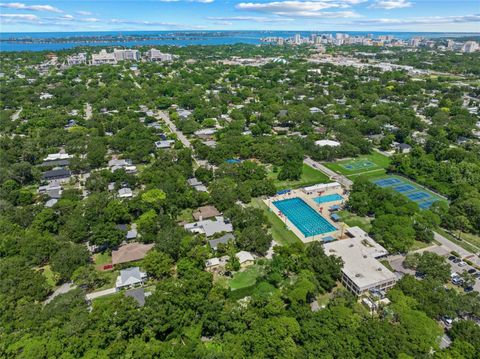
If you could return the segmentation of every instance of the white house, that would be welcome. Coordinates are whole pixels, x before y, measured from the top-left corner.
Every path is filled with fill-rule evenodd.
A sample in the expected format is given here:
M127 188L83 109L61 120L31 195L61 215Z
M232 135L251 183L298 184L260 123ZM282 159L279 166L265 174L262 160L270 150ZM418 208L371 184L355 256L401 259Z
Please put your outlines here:
M133 195L133 193L131 189L129 188L121 188L118 192L118 197L121 198L131 198Z
M147 274L140 271L139 267L132 267L120 271L120 275L117 278L115 287L117 291L121 289L126 288L132 287L143 284L147 278Z
M336 141L330 140L317 140L316 142L315 140L315 145L320 146L318 147L323 147L327 146L332 147L336 147L340 146L340 143Z
M215 221L209 219L196 222L190 223L184 225L185 230L195 233L205 234L208 238L209 237L217 233L227 232L228 233L233 232L233 227L231 223L225 223L223 216L217 216Z

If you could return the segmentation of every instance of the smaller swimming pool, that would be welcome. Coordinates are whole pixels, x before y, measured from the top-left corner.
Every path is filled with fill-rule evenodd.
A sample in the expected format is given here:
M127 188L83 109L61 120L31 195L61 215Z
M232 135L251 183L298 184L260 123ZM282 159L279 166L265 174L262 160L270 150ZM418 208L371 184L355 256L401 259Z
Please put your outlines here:
M324 196L317 197L313 199L315 202L319 204L343 200L343 198L341 195L334 193L336 194L332 194Z

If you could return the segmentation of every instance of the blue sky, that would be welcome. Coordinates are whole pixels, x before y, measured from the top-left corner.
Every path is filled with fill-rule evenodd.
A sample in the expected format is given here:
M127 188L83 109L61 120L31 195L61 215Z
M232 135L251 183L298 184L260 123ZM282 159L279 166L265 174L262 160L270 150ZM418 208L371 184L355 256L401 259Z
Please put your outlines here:
M69 0L55 1L38 1L0 2L0 31L5 32L90 31L127 30L297 30L325 31L329 30L352 31L428 31L451 32L480 32L480 0L269 0L141 0L133 1L123 0L109 1L97 0L91 1Z

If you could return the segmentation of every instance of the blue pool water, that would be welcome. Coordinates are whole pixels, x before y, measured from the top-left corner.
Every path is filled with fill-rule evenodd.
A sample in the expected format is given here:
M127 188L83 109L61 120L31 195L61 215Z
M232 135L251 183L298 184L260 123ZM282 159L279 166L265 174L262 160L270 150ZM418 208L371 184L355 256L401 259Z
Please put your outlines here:
M341 195L337 194L331 194L329 195L317 197L313 199L316 203L320 204L337 201L343 200L343 198Z
M273 202L276 208L292 222L302 233L305 237L309 237L334 231L336 230L336 228L300 198L292 198Z

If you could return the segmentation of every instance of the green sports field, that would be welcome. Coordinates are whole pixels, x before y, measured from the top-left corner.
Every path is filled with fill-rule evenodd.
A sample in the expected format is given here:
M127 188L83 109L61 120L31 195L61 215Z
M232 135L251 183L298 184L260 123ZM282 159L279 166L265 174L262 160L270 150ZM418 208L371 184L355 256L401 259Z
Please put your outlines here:
M361 174L368 172L374 174L376 177L385 173L385 169L389 166L390 160L389 158L377 152L373 152L372 154L359 156L359 157L351 159L324 163L325 166L332 170L336 172L347 176L348 177L355 177Z

